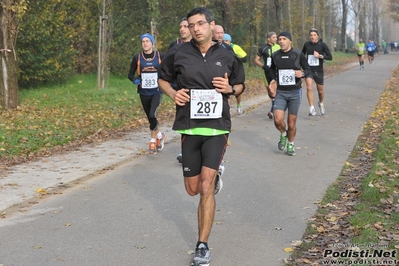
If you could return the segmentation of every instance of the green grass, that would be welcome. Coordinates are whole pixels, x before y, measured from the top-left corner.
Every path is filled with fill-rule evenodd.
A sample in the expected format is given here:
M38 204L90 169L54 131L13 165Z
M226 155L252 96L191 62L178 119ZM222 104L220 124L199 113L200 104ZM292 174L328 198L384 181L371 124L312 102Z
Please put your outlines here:
M293 252L289 265L305 265L296 262L311 259L306 255L310 246L322 250L325 246L338 243L354 244L360 247L366 245L385 246L384 250L396 250L399 244L399 239L397 233L399 229L399 117L398 108L399 104L399 67L394 71L369 120L366 124L338 178L327 190L314 217L309 221L307 229L303 237L304 242ZM333 229L333 225L326 224L325 217L329 215L337 216L340 222L338 229ZM319 225L324 225L328 233L323 232L319 233L314 229ZM319 253L310 260L317 264L322 258L322 253ZM335 206L344 213L340 218L340 212L333 208L326 208L330 206ZM353 195L348 195L349 188L356 188ZM348 203L354 208L341 208ZM399 255L395 258L399 260Z
M14 111L2 111L0 121L0 158L8 158L15 155L25 155L43 148L49 148L83 138L103 129L115 129L126 125L141 114L139 107L139 98L135 88L127 79L115 78L111 79L109 88L101 90L96 89L96 76L76 76L70 79L67 84L42 87L38 89L26 89L20 91L20 107Z
M334 201L339 199L341 195L340 196L340 191L339 187L337 183L333 183L335 184L330 185L326 192L325 193L321 203L324 204L326 204Z
M386 232L398 230L393 227L398 224L399 218L398 212L389 210L391 205L398 206L399 190L399 174L398 155L398 143L399 137L396 135L399 130L398 117L393 117L387 120L381 135L380 142L377 149L374 154L375 161L371 170L362 183L360 187L361 192L360 201L355 207L357 213L351 217L351 225L355 227L358 235L352 239L354 243L364 243L368 242L373 243L379 243L382 230ZM391 241L390 246L392 247L399 242L399 241ZM385 229L378 229L379 226ZM393 109L397 109L394 105Z

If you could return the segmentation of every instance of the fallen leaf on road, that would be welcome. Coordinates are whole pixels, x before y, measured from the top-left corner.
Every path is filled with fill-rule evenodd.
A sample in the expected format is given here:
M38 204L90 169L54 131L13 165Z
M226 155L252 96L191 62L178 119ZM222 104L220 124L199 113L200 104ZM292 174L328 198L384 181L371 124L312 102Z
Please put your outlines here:
M41 188L37 188L36 191L36 193L45 194L47 194L47 191Z
M284 248L284 252L288 252L287 253L295 251L292 249L294 248L288 247L286 248Z

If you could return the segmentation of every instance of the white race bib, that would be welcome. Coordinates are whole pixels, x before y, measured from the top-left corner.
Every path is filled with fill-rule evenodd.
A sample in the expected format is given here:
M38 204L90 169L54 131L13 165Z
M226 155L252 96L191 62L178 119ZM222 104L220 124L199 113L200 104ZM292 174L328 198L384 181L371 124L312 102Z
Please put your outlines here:
M269 68L271 65L271 57L268 57L267 60L266 64Z
M308 62L309 66L319 66L319 58L318 58L313 55L308 55Z
M153 89L158 87L158 81L157 83L158 77L158 73L156 72L148 72L146 73L141 73L141 77L142 81L141 85L142 89Z
M279 85L283 86L294 85L296 84L295 75L295 70L291 69L282 69L284 70L279 70Z
M213 89L191 89L190 107L191 111L190 116L191 119L214 119L222 117L223 101L222 94Z

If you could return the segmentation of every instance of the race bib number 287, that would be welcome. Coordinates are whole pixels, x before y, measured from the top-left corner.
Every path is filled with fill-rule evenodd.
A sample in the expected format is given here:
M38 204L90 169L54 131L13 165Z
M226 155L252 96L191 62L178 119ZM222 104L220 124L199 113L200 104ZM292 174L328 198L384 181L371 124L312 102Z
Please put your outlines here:
M190 107L191 111L190 115L191 119L214 119L222 117L223 103L222 94L212 89L192 89L191 92Z

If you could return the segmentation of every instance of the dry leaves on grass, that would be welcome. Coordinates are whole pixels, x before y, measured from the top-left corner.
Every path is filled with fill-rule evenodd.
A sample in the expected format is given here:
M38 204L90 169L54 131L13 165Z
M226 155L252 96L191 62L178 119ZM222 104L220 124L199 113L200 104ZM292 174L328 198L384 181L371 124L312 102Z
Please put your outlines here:
M340 192L340 198L328 204L323 204L319 203L319 211L309 221L310 226L302 239L305 244L297 247L296 251L290 258L285 260L285 265L319 265L323 258L323 252L327 249L334 247L336 251L344 250L351 245L351 238L355 236L358 232L350 223L350 217L356 213L355 204L360 201L361 190L360 186L364 178L369 174L375 160L373 154L377 149L380 142L380 137L388 117L392 116L392 106L398 106L399 95L397 85L399 82L399 69L396 69L391 79L386 85L387 88L381 96L377 105L365 127L365 129L358 139L358 145L346 163L336 183ZM369 226L378 233L381 244L391 243L393 241L399 241L399 225L393 226L388 226L380 221ZM397 190L387 198L381 200L379 208L388 216L394 213L399 213L399 190ZM376 175L392 178L398 178L398 173L385 165L378 165L381 170L377 171ZM378 189L381 194L387 191L382 179L370 182L368 186ZM393 163L399 165L394 158ZM396 139L399 141L399 134L397 134Z

